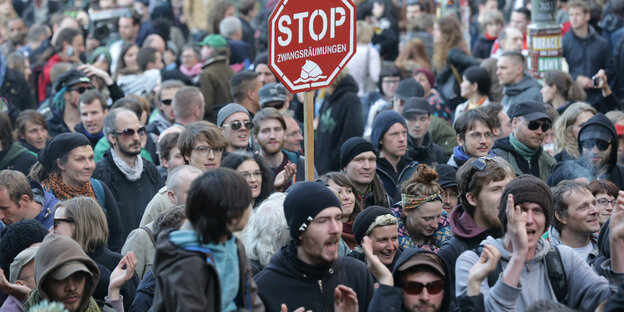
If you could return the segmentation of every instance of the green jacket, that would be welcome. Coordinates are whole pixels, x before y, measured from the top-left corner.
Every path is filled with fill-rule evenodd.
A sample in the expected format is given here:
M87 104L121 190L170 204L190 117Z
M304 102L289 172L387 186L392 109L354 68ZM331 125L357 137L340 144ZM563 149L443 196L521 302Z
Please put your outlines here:
M443 119L436 116L431 115L431 122L428 129L428 132L432 141L438 145L444 150L445 154L449 157L453 154L453 148L458 145L456 133L454 129L448 122Z

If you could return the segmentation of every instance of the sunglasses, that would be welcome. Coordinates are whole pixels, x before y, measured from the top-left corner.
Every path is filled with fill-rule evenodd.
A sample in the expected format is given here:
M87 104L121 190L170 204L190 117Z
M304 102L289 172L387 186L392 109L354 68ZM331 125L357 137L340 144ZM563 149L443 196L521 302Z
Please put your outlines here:
M94 88L91 86L86 86L88 87L83 86L79 86L79 87L70 88L69 91L76 91L76 92L81 94L88 90L92 90Z
M589 139L591 140L586 140L582 142L582 145L584 149L590 150L595 146L596 146L598 150L603 151L607 150L610 144L610 142L604 140L598 139Z
M244 124L244 127L248 130L249 130L253 129L254 125L253 122L248 120L249 121L245 121L242 123L239 121L235 121L229 124L225 124L221 126L226 127L231 127L232 130L239 130Z
M541 127L542 132L545 132L549 130L551 126L550 123L545 123L547 122L541 123L537 121L530 121L532 122L528 122L527 125L529 130L534 131Z
M285 103L283 102L274 102L272 103L267 103L262 106L265 107L269 107L274 108L278 110L282 109L284 107Z
M53 227L55 228L59 227L58 226L61 222L68 223L75 223L75 220L72 218L55 218L53 221Z
M172 99L164 99L160 101L162 104L168 106L172 104Z
M421 283L412 281L407 282L402 289L408 294L413 295L420 295L424 288L426 288L429 294L437 294L441 292L444 288L444 283L441 279L436 281L430 282L426 284Z
M467 181L471 181L474 172L477 171L482 171L486 168L487 164L487 161L490 161L497 162L496 158L495 158L491 156L483 156L474 160L472 164L471 169L472 169L469 177Z
M121 135L128 138L133 137L137 132L139 135L140 136L144 136L146 133L146 129L143 125L142 127L140 127L136 130L129 128L127 128L123 130L120 132L115 132L116 135Z

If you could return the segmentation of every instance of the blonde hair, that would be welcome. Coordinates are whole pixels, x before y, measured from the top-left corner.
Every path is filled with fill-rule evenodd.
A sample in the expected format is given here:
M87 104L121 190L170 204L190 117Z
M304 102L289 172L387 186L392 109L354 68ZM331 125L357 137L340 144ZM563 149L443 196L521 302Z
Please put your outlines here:
M108 226L106 216L97 201L89 197L80 196L58 203L55 209L62 207L66 209L66 218L73 218L75 228L72 237L81 247L86 254L94 251L98 248L104 246L107 242L109 234Z
M415 69L424 67L431 70L431 66L424 42L420 38L415 38L408 41L401 50L399 54L394 63L396 67L402 71L404 76L408 75Z
M584 102L576 102L568 107L557 119L554 124L553 129L555 140L555 153L559 153L565 150L569 155L575 158L579 157L578 143L572 132L572 128L578 116L584 112L590 112L595 115L597 113L596 109L589 104Z

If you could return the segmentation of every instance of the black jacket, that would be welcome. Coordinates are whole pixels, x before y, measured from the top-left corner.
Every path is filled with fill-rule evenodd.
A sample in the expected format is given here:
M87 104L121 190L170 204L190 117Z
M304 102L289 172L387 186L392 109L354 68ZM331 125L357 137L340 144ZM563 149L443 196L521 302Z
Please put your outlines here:
M426 164L430 166L434 166L436 164L444 164L448 159L442 147L431 141L429 133L428 132L425 136L422 146L417 146L412 137L408 136L408 147L407 153L410 158L415 161L419 163Z
M454 111L457 105L465 100L460 95L459 84L462 82L456 78L450 64L454 66L458 73L460 80L465 70L472 66L480 66L480 61L472 57L459 48L451 48L448 53L447 65L443 68L435 70L436 76L435 84L440 92L442 98L450 109ZM442 88L449 79L455 79L455 85L454 90L441 90ZM448 91L450 93L444 93Z
M401 184L409 179L415 173L418 162L405 157L401 158L397 166L397 171L394 170L393 166L389 163L387 159L379 157L377 160L377 165L376 172L383 184L387 194L396 202L400 201L400 192Z
M146 206L163 185L158 170L155 165L143 158L143 172L139 180L133 182L128 180L115 164L112 158L111 151L107 150L100 161L97 162L96 167L93 173L93 177L101 180L110 187L113 195L118 206L121 218L121 238L123 242L129 233L133 230L138 227Z
M361 115L361 105L357 95L358 87L352 76L348 75L337 83L337 87L334 92L325 98L319 112L319 122L315 142L315 165L319 175L323 174L330 171L336 171L340 170L340 149L343 143L348 139L352 137L362 136L364 127Z
M373 288L373 278L367 269L365 264L358 260L351 257L340 257L329 265L313 266L305 263L297 257L297 246L293 240L287 245L282 247L272 258L268 266L254 277L259 289L259 294L265 305L267 311L280 311L281 304L285 302L290 312L299 307L317 312L334 310L334 290L340 283L353 289L357 295L360 312L368 311L368 306L372 296Z
M599 113L585 122L579 131L579 135L577 139L578 146L580 155L583 155L583 148L580 139L582 133L590 126L598 125L603 127L608 130L611 135L611 138L603 138L612 142L611 147L611 154L609 160L605 165L608 166L605 174L595 178L603 179L607 179L615 184L620 190L624 189L624 166L617 163L618 138L617 133L613 124L605 115ZM580 156L578 161L581 165L584 161L584 157ZM584 167L591 168L586 162Z
M12 105L16 108L21 111L28 109L37 109L38 105L32 92L32 88L21 73L14 69L6 68L6 71L3 84L0 88L0 96L6 98L9 102Z
M472 56L476 58L485 59L490 57L492 47L496 39L489 39L484 36L480 36L475 42L472 48Z

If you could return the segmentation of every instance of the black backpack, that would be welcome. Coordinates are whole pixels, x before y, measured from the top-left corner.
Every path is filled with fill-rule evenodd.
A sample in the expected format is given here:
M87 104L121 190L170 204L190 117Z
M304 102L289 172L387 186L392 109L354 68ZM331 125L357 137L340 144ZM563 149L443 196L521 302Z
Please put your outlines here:
M566 296L568 289L567 279L560 252L558 248L551 246L545 258L546 264L546 268L549 280L558 302L566 305ZM498 279L503 270L500 260L495 270L488 275L488 285L491 289ZM483 249L483 246L471 250L479 256L480 256Z

